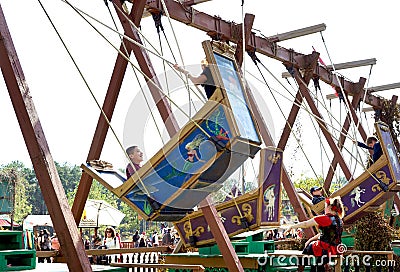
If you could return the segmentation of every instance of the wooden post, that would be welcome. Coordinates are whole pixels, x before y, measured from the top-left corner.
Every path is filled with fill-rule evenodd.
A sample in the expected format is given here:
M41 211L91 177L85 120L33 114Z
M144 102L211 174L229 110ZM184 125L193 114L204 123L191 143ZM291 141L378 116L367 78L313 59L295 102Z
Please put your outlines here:
M344 160L338 147L333 140L333 139L322 116L309 93L307 86L303 82L302 78L300 76L298 69L296 69L295 77L294 77L297 82L299 86L299 90L301 91L302 95L307 102L313 114L318 118L317 121L322 133L324 136L334 155L338 158L338 162L347 180L352 180L352 175L345 161Z
M44 199L47 207L67 260L67 263L70 271L85 272L92 270L70 208L53 160L38 116L17 55L1 6L0 7L0 62L1 68L20 128L24 138L42 193Z
M231 243L230 244L230 239L226 231L214 205L211 202L209 197L208 197L200 203L201 208L217 244L227 267L229 272L235 272L244 271L243 267Z
M361 78L358 85L359 87L359 92L354 95L351 103L350 112L348 112L346 118L342 127L341 134L339 138L338 145L339 149L342 150L346 139L345 135L346 136L352 120L355 122L358 122L358 118L354 110L358 105L361 99L363 94L364 94L363 87L366 81L364 78ZM330 187L331 183L338 161L335 155L330 165L332 166L328 169L328 173L325 179L324 186L325 192L329 192ZM363 140L366 140L367 136L364 129L360 123L358 129L360 133ZM350 113L351 114L353 118L350 117ZM346 94L345 98L348 99Z

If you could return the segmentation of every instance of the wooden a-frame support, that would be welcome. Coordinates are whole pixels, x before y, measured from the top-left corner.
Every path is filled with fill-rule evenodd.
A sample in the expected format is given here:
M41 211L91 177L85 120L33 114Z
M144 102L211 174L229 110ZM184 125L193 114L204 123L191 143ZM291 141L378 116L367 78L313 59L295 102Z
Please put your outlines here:
M191 7L187 6L185 9L181 4L174 1L166 0L165 2L172 18L181 22L183 22L207 32L212 37L237 43L238 47L236 56L239 66L242 62L243 56L241 52L242 43L241 26L226 22L218 18L196 11ZM336 145L328 132L322 117L308 93L307 85L312 76L318 76L323 81L334 86L339 86L339 80L343 87L346 95L357 92L359 86L342 78L333 77L332 73L323 67L315 66L305 78L296 78L299 84L300 89L297 95L295 104L301 104L303 97L305 97L314 114L321 118L318 122L328 142L334 153L335 166L339 163L346 177L350 179L351 174L340 152L342 145ZM251 27L255 17L246 14L245 21L245 40L246 50L255 50L260 53L279 60L287 64L293 65L297 70L305 67L306 56L284 48L280 47L264 38L256 37L251 31ZM290 197L292 204L299 216L301 220L307 218L305 212L296 193L293 185L286 171L283 171L283 184ZM272 141L270 135L261 115L256 111L255 115L260 125L263 140L267 143ZM370 94L367 94L369 103L375 107L381 107L383 103L381 99ZM289 126L286 126L278 145L279 148L285 147L290 131L288 130ZM144 1L136 1L131 14L141 14ZM292 110L289 115L288 124L293 124L296 119L298 110L297 106L293 106ZM159 1L152 1L147 3L147 7L155 10L162 11L161 4ZM80 203L84 203L85 197L81 197L75 200L74 206L78 207ZM80 217L83 207L79 207L74 214L76 219ZM227 252L223 252L235 259L234 254ZM224 230L220 230L220 233L213 234L223 236ZM252 101L253 110L257 108L253 100ZM151 68L151 64L148 60L143 66L150 65ZM141 19L134 17L135 23ZM100 157L99 153L91 159ZM129 35L129 31L125 28L125 32ZM216 217L211 210L210 215ZM188 8L192 11L188 15ZM342 129L346 129L346 122ZM101 141L101 145L103 144L105 137ZM114 68L113 79L116 73ZM142 70L144 69L139 61ZM354 108L357 103L353 103ZM364 130L361 127L360 132ZM208 220L214 220L212 217ZM103 118L100 116L99 121Z
M169 12L170 17L173 19L208 33L212 38L234 43L238 45L237 55L238 63L241 63L243 57L240 52L242 47L242 40L241 24L237 24L231 21L225 21L219 17L206 14L189 6L185 6L178 2L171 0L164 0L165 5ZM263 37L257 36L251 30L249 22L255 21L253 15L246 14L245 19L245 43L246 51L256 52L290 65L297 69L306 68L305 64L306 60L305 55L280 46L275 42ZM364 84L365 79L361 78L357 84L349 81L342 76L334 75L331 70L318 64L312 72L313 76L337 89L342 89L345 96L356 96L360 90L360 86ZM334 153L335 167L339 161L346 177L352 177L347 166L344 162L340 151L342 147L340 144L334 144L331 136L325 135ZM373 95L374 90L369 90L365 95L365 99L365 103L371 106L375 109L381 109L383 106L384 98ZM300 217L305 216L304 211L298 201L298 196L294 197L290 196L291 203ZM155 10L162 11L162 5L159 0L148 1L146 7ZM287 122L294 123L296 118L298 109L293 106L288 118ZM278 147L285 146L287 140L285 135L291 134L287 129L282 135ZM283 175L283 183L285 187L294 186L288 176ZM363 139L365 134L361 124L357 126ZM302 96L300 90L296 97L296 101L302 101ZM358 104L353 102L351 111L353 115ZM261 132L264 140L267 144L268 133ZM396 197L396 203L400 204L400 200ZM325 184L329 189L330 181ZM320 123L320 126L324 127L324 123ZM313 101L309 101L310 103L315 105ZM364 92L361 96L364 97Z
M146 80L148 86L169 134L171 138L179 129L177 123L166 99L160 91L161 87L155 75L149 56L145 50L129 43L125 43L125 47L121 44L122 52L128 50L127 55L130 55L130 51L132 50L139 64L140 68L152 81ZM212 232L215 237L229 271L243 271L243 268L218 215L214 207L210 206L210 201L207 197L201 204L206 220L212 228ZM123 78L127 65L127 61L118 55L112 78L103 108L106 113L109 120L111 119ZM89 175L83 173L74 202L73 209L76 221L79 222L87 198L90 190L92 179ZM100 115L98 124L89 153L88 160L99 158L105 139L108 127L102 115ZM117 13L122 24L126 35L140 43L142 42L137 32L129 23L121 12L123 8L121 1L112 1L117 8ZM143 12L145 1L136 1L129 16L132 21L138 26ZM107 101L109 96L114 99Z
M93 271L88 259L76 224L68 204L67 198L53 160L37 113L21 66L9 31L1 5L0 6L0 64L3 75L16 115L22 133L34 168L41 191L62 247L70 271L84 272Z
M66 256L72 256L73 263L68 261L68 267L74 267L73 271L88 271L86 254L82 253L81 243L75 243L76 236L74 228L70 223L69 211L65 211L64 198L65 194L60 186L58 176L53 164L44 136L36 138L35 131L43 134L36 112L27 112L27 110L34 110L32 102L29 97L16 95L11 89L20 88L20 94L25 94L28 90L24 82L22 71L18 61L18 67L11 66L11 58L15 66L16 54L9 54L15 50L12 45L12 51L7 47L6 43L11 40L2 11L1 12L2 55L1 66L14 106L37 175L44 192L50 188L52 193L44 197L47 207L52 206L49 210L50 214L58 219L62 217L65 220L57 220L55 227L57 232L66 230L65 237L59 237ZM195 10L190 6L184 6L178 2L170 0L164 0L172 18L207 32L210 36L239 44L241 37L241 26ZM279 46L274 42L251 33L251 26L254 16L247 26L245 22L246 36L245 46L247 50L254 50L267 56L292 65L298 69L304 67L304 55ZM111 119L127 65L127 61L123 57L118 56L103 107L105 113L109 120ZM341 78L337 79L329 70L318 65L313 72L313 76L318 76L322 81L335 87L343 86L345 97L356 95L359 90L358 85ZM72 210L76 223L80 219L90 188L92 180L89 176L83 173ZM100 116L87 160L99 159L108 129L107 122ZM130 16L138 27L145 6L161 11L162 7L160 1L151 1L137 0L133 6ZM146 75L152 78L154 74L146 53L124 40L129 55L132 49L137 59L142 58L143 62L138 61L143 71L147 71ZM366 103L377 109L382 108L383 102L382 98L374 96L371 91L366 94ZM165 100L155 99L160 112L168 113L169 108ZM264 127L261 132L263 139L267 143L272 140L267 129ZM296 194L291 200L294 207L298 206L298 211L303 214L301 205ZM283 179L285 188L295 188L286 173ZM167 129L170 134L178 127L173 120L167 123ZM336 165L343 159L335 144L334 150ZM127 35L129 35L125 18L120 17ZM295 109L289 116L288 120L295 120L297 114ZM112 0L114 4L122 9L121 1ZM262 124L262 117L257 111L258 123ZM279 146L283 144L286 136L282 134ZM243 58L238 50L238 64ZM31 120L30 126L26 126L27 119ZM251 101L252 107L256 108L255 101ZM342 129L346 131L347 123L345 122ZM366 136L359 128L362 138ZM125 52L125 46L121 46L121 51ZM353 97L352 105L355 109L355 101ZM323 130L325 124L319 123ZM161 94L154 92L153 97ZM138 36L131 33L133 38ZM340 167L345 168L343 162ZM342 148L341 142L337 145ZM354 108L351 112L354 116ZM30 143L36 139L36 143ZM149 86L154 90L154 86ZM328 141L332 144L332 140Z

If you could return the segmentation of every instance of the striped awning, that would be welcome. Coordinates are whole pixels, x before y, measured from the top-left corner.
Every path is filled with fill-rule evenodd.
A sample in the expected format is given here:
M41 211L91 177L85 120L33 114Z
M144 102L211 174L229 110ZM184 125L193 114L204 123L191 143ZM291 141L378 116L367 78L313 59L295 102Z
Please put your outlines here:
M0 219L0 226L3 227L11 227L11 222L7 220L3 219ZM20 226L20 225L14 222L13 221L13 226L17 227Z

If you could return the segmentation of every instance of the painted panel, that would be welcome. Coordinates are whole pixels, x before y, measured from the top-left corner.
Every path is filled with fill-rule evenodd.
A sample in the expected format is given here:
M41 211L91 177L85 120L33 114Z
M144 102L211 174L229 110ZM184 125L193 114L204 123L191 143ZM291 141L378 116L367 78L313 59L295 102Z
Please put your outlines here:
M381 143L383 151L384 151L385 146L387 150L388 159L393 169L394 174L396 178L396 180L400 182L400 166L399 159L396 154L397 154L397 150L395 145L394 144L389 130L387 126L382 124L378 124L377 126L380 130L381 136Z
M214 56L221 75L222 79L231 107L236 122L239 129L240 136L251 141L259 143L260 141L257 131L248 107L246 101L242 86L238 75L235 69L234 63L232 60L214 52Z
M241 227L240 214L247 219L249 229L253 230L263 225L279 225L280 210L281 202L281 180L282 152L275 149L262 149L261 154L259 184L261 184L259 189L223 203L218 204L216 208L227 233L231 237L249 230ZM197 213L185 218L181 221L176 223L175 225L181 235L184 239L185 243L189 244L189 237L192 235L196 237L196 245L199 246L215 242L203 213L197 211ZM240 208L240 213L237 209Z
M219 106L211 114L207 119L200 121L199 125L201 129L197 126L187 135L180 139L180 143L172 150L156 165L152 168L126 196L130 201L147 215L150 216L153 212L147 197L147 192L152 199L162 204L166 203L172 197L178 197L180 189L190 186L195 180L197 176L203 172L205 164L211 160L216 155L217 151L214 144L209 140L209 136L214 136L225 144L230 140L229 130L230 130L223 107ZM175 208L191 208L198 204L200 198L190 198L183 202L185 207L181 206ZM203 187L200 183L198 187Z
M357 212L361 208L365 205L372 201L377 197L381 197L381 193L384 192L374 177L370 176L362 182L362 183L346 194L341 197L343 204L345 208L345 219L354 216L353 213ZM394 184L390 172L389 167L386 165L373 174L378 178L384 183L390 187Z
M260 166L263 167L262 172L263 174L261 178L263 178L262 183L262 193L261 210L260 208L261 216L261 225L268 225L271 223L279 223L280 210L281 202L281 176L282 156L282 152L274 150L264 149L262 154L264 163Z
M235 233L238 233L246 231L241 227L240 215L237 207L239 207L243 216L246 217L249 223L249 226L254 226L257 222L257 209L258 207L257 198L250 200L243 203L238 203L238 206L232 205L224 209L218 209L218 214L221 220L228 235ZM215 241L207 222L204 216L202 215L176 224L175 225L184 240L185 244L189 244L189 238L192 234L196 238L197 245L203 245Z

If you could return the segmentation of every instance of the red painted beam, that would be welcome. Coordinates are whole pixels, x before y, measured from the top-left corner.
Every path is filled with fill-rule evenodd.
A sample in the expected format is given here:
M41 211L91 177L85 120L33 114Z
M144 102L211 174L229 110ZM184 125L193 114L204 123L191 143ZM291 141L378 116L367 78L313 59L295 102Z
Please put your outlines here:
M63 188L52 157L37 113L21 66L6 22L2 8L0 7L0 62L1 68L17 119L27 147L42 193L44 199L62 247L63 253L66 257L68 267L70 271L92 271L88 258L85 252L84 247L73 216L68 204L68 201Z
M251 14L245 14L244 23L245 39L244 44L247 44L249 40L255 16ZM243 59L243 39L242 28L240 28L240 38L237 44L235 55L236 61L239 67L243 66L242 65Z

